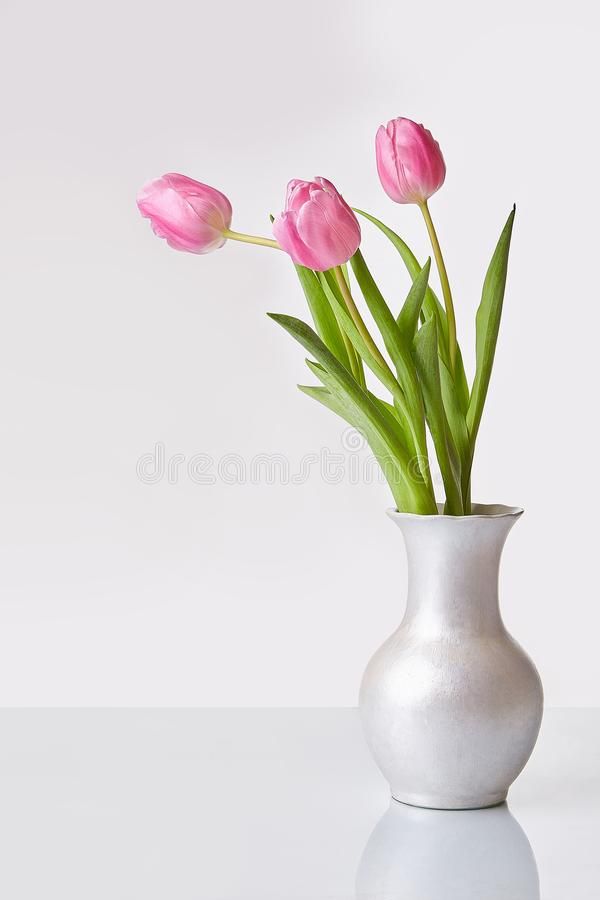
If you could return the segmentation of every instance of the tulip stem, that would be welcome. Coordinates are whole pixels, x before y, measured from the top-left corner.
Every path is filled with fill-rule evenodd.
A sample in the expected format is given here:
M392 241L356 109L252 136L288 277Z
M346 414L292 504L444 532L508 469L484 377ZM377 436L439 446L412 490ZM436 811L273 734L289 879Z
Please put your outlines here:
M339 288L349 313L355 325L376 361L385 370L390 371L388 364L371 336L362 318L353 298L343 272L340 266L336 266L333 270Z
M277 249L281 249L280 245L274 240L257 236L237 232L230 230L224 230L223 235L226 239L235 240L240 242L256 244L257 245L271 247Z
M448 347L451 372L454 376L457 350L456 324L453 301L446 268L434 224L426 200L419 206L423 215L429 235L440 279L446 312L448 331Z

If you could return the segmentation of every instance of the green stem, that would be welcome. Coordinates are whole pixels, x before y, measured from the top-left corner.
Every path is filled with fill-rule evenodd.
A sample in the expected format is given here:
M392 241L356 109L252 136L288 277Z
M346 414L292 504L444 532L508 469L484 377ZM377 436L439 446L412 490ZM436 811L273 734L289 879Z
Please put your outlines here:
M454 376L457 350L456 321L450 285L441 249L433 221L426 200L419 206L424 218L429 235L439 274L446 311L448 330L448 347L451 372Z
M333 270L337 283L349 313L355 325L373 356L380 366L392 374L386 361L370 334L365 324L355 303L341 268L337 266Z
M223 235L226 239L235 240L240 242L256 244L257 245L271 247L277 249L281 249L280 245L274 240L257 236L250 235L229 230L223 231Z

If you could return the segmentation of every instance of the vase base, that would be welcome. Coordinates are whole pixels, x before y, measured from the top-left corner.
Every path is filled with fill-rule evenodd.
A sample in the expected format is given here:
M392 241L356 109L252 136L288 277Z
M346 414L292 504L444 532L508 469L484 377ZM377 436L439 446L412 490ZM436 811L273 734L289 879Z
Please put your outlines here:
M507 791L459 800L455 798L444 798L439 796L399 793L392 792L392 799L402 804L419 808L442 810L470 810L483 809L499 805L506 801Z

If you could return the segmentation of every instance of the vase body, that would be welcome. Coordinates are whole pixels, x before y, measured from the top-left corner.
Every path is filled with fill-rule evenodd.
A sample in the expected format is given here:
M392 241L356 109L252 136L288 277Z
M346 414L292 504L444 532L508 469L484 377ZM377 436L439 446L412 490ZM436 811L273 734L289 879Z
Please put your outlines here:
M360 694L360 711L365 735L374 758L390 784L393 798L411 805L442 809L482 808L500 803L531 754L540 728L543 706L541 680L531 660L507 631L501 619L498 598L499 563L506 536L523 511L513 507L473 505L473 516L425 516L388 512L404 535L408 566L408 591L405 615L398 629L373 656L363 678Z

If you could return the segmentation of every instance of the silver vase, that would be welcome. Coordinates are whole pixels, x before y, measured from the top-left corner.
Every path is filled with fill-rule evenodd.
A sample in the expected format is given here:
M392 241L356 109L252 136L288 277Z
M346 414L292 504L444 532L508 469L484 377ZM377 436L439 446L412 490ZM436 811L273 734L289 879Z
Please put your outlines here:
M398 629L373 656L363 678L360 694L360 712L366 739L395 799L416 806L443 809L481 808L501 803L530 756L540 728L543 706L543 693L540 678L531 660L507 631L501 619L498 600L499 563L505 539L523 510L514 507L474 505L471 517L423 516L388 511L404 535L408 564L408 594L405 615Z

